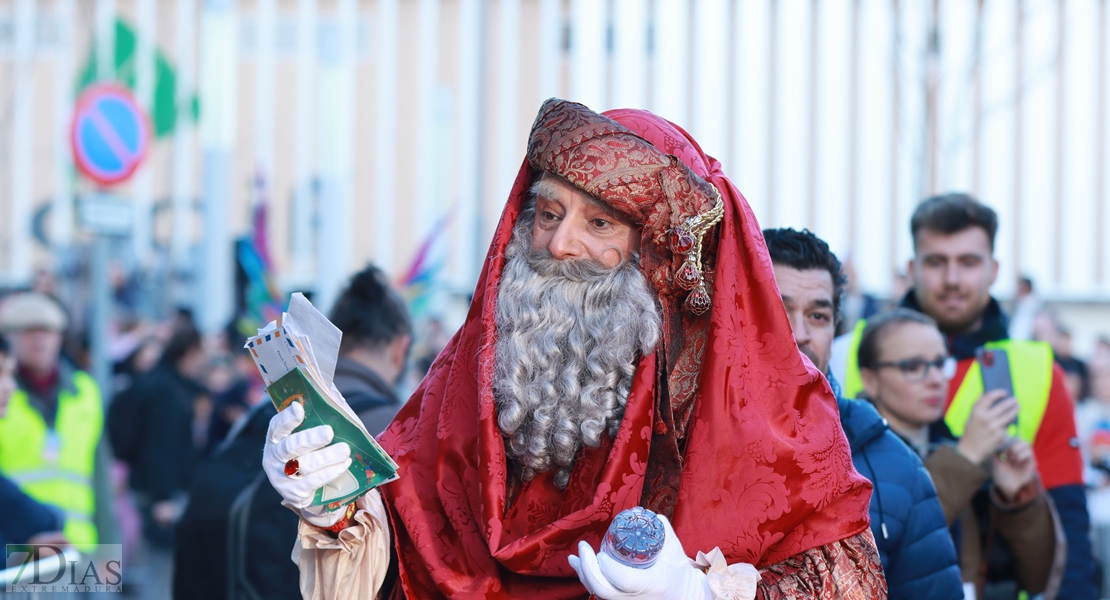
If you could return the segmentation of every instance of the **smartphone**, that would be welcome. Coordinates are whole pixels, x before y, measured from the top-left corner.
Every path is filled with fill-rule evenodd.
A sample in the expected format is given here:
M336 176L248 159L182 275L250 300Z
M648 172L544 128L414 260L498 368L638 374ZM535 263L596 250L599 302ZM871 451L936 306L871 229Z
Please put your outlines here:
M1007 394L998 402L1014 396L1014 392L1011 374L1010 364L1007 351L1003 349L990 349L982 347L976 350L976 360L979 362L984 392L1002 390ZM1011 437L1016 436L1018 419L1016 415L1013 421L1008 429Z
M995 349L979 348L976 352L976 358L980 365L983 386L984 392L1000 390L1006 391L1006 398L1014 396L1010 365L1007 351L1003 349Z

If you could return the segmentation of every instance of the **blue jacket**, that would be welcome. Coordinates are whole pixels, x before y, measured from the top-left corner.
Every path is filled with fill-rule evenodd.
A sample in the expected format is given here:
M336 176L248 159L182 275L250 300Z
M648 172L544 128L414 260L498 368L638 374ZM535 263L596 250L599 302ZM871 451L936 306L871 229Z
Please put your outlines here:
M63 527L63 515L59 509L36 501L20 490L16 484L6 477L0 474L0 549L3 549L5 544L22 544L27 542L32 536L49 531L61 531Z
M870 506L871 525L887 580L890 600L919 599L942 600L963 598L963 589L954 546L931 479L918 457L890 430L886 422L869 403L838 398L841 423L851 448L854 467L874 485Z

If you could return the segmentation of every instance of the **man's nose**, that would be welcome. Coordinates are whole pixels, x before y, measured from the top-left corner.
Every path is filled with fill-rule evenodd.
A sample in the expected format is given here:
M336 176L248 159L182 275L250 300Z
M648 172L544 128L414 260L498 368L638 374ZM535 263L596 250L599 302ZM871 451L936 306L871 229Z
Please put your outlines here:
M585 248L582 242L581 233L568 219L564 219L559 225L554 234L547 248L555 259L561 260L571 258L581 258L585 256Z
M951 286L957 286L959 283L959 271L957 265L951 262L947 264L945 271L945 283Z
M804 321L804 316L794 315L790 315L791 325L797 345L801 347L810 342L810 336L808 332L808 329Z

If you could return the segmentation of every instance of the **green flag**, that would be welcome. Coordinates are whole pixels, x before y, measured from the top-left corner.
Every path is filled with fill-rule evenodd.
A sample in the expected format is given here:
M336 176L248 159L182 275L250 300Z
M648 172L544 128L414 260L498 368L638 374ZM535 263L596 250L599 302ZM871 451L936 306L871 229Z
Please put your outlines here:
M155 47L155 84L150 117L154 136L159 139L173 133L176 121L176 78L174 69L161 51ZM121 19L116 19L114 59L115 81L133 90L135 89L136 33L134 29ZM96 64L96 48L97 41L94 37L91 43L88 60L78 80L75 92L76 97L88 86L97 81ZM195 93L190 94L191 114L195 122L199 114L199 101Z

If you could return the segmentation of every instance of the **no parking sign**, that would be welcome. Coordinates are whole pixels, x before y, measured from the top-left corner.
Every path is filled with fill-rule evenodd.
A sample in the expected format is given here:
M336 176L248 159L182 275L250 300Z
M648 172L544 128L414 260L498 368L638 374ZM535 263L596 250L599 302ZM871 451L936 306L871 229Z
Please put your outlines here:
M146 114L142 111L126 88L113 84L98 84L88 87L78 98L71 128L71 141L76 165L81 173L103 186L120 183L132 175L147 153L150 143L150 125Z

